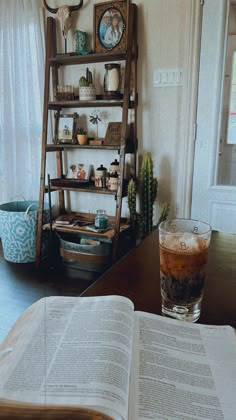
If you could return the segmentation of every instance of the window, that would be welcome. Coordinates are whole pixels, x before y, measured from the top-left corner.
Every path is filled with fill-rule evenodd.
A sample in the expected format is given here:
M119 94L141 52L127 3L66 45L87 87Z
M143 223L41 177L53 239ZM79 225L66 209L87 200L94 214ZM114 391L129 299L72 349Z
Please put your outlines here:
M40 0L9 0L0 2L0 134L0 180L1 184L0 195L0 203L15 198L20 195L27 199L37 199L38 194L40 159L40 151L42 124L42 113L44 65L43 31Z

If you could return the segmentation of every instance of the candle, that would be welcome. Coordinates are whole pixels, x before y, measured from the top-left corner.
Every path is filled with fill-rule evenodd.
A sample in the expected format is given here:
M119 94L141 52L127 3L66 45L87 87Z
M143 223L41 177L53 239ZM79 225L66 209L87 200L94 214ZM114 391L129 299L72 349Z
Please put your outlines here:
M117 91L119 87L119 76L118 71L115 67L108 72L107 90L110 91Z
M104 82L104 86L105 94L106 92L109 96L109 93L115 94L119 94L120 88L120 83L121 79L120 74L120 64L107 64L105 65L106 71Z

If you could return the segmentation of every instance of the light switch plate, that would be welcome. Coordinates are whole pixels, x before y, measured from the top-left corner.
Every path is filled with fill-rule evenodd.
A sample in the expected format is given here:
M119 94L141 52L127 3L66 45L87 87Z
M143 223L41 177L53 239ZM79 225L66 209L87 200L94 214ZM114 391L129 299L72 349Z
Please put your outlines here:
M181 68L177 68L171 69L163 68L154 71L154 87L171 87L182 86L182 81L183 71Z

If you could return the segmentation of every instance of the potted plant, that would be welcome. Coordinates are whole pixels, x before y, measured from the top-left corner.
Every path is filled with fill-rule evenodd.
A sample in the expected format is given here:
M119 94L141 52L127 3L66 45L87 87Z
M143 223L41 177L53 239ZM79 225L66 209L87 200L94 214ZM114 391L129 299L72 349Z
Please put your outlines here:
M138 184L139 188L140 204L140 211L137 213L136 206L137 186L135 181L131 178L128 185L128 205L130 213L131 224L136 231L138 238L142 239L149 235L154 228L153 221L153 208L154 204L157 194L158 183L157 179L153 175L153 163L152 158L150 153L146 153L143 158L141 168L140 176ZM165 202L162 208L160 217L157 226L163 220L167 218L169 210L169 204Z
M87 144L87 131L85 130L81 127L82 128L78 128L77 133L77 138L78 142L80 145L84 145Z
M86 76L87 77L83 76L79 79L79 97L80 101L85 101L96 100L96 90L93 84L92 75L91 70L90 72L88 68L86 70Z

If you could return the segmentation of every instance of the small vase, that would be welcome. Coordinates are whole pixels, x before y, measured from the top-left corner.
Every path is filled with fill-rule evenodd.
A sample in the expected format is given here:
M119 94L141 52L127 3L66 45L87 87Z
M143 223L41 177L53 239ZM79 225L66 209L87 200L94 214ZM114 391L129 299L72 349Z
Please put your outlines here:
M80 145L84 145L87 144L87 134L78 134L77 137L78 142Z
M75 44L76 42L75 49L75 53L78 54L82 55L86 55L91 53L91 50L88 50L87 47L87 40L88 36L87 32L84 32L79 30L75 30L74 34L75 36Z

